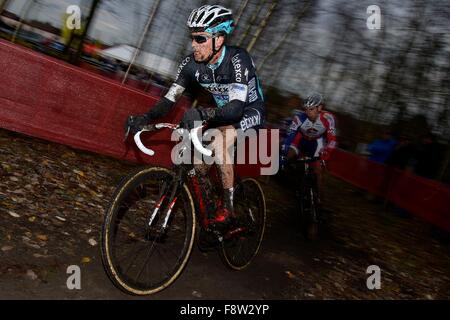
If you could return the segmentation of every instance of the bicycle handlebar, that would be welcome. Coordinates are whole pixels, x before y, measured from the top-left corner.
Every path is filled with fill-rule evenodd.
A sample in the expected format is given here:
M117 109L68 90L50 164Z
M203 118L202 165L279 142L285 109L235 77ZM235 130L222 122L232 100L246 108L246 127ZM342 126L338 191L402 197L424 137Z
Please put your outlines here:
M198 137L198 132L205 126L198 126L200 127L193 128L190 133L190 138L193 143L195 148L201 153L206 156L210 156L209 157L212 155L212 151L208 149L204 148Z
M150 155L148 156L152 156L156 153L154 151L144 146L140 138L141 133L145 132L146 131L152 131L150 130L143 129L135 134L134 136L134 140L138 148L145 154Z
M137 146L143 153L152 156L156 153L151 149L146 147L142 142L140 137L141 133L148 131L153 131L158 130L164 128L168 128L174 130L180 130L181 135L185 129L181 128L177 125L168 123L157 123L159 124L149 125L145 126L141 131L137 132L134 136L134 140ZM208 149L204 148L198 136L199 131L204 127L204 125L192 129L189 134L189 138L190 138L195 148L201 153L206 156L212 156L212 151Z
M314 162L320 160L320 157L305 157L307 156L299 158L296 160L299 162Z
M304 163L311 163L319 161L321 166L324 168L326 168L326 162L319 157L308 157L304 156L306 157L302 157L298 159L297 158L297 162Z

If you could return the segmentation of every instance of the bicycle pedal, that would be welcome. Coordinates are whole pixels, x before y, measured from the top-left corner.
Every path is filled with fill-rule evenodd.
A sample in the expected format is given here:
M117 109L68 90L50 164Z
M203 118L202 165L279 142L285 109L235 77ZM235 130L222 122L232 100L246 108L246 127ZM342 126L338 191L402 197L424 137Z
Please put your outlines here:
M198 246L201 251L207 251L214 250L221 246L222 243L217 234L212 230L207 229L209 230L204 230L200 231L199 237Z
M246 228L242 227L238 227L229 231L225 234L224 239L228 240L235 237L239 235L242 235L246 230Z

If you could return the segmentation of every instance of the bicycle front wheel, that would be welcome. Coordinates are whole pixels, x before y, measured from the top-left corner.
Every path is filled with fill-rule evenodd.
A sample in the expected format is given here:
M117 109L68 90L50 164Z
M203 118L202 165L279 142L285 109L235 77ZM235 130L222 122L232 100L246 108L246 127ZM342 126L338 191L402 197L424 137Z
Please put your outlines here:
M195 237L195 211L192 197L186 185L182 186L176 194L176 200L170 215L165 214L170 206L168 202L176 184L174 173L164 168L156 167L149 167L131 174L122 181L116 190L109 208L107 209L103 226L101 243L103 264L107 273L114 284L125 292L137 295L149 295L162 290L174 282L181 273L189 258Z
M302 190L300 197L300 215L302 232L304 236L307 240L317 240L318 236L318 223L317 216L318 212L317 201L317 195L313 187L309 186L305 186Z
M247 267L251 262L258 252L264 235L266 220L266 207L264 194L260 185L257 181L251 178L247 178L237 184L234 194L234 206L237 224L244 229L243 233L229 240L224 241L220 252L222 259L227 266L234 270L241 270Z

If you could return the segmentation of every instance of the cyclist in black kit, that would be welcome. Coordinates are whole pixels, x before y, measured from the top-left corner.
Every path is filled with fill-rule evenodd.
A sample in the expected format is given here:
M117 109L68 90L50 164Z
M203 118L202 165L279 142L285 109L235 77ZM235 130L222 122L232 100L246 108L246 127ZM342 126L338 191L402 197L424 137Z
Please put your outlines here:
M225 45L225 41L234 29L232 11L219 5L205 5L192 11L187 22L191 34L193 53L184 58L179 66L175 81L167 92L147 114L128 117L126 125L134 132L141 130L150 121L165 115L171 110L177 100L187 88L196 82L212 94L217 106L213 108L192 108L185 113L181 124L186 128L191 129L194 125L194 121L206 121L221 131L224 138L222 148L215 148L215 158L223 161L217 161L224 191L223 203L218 207L215 217L211 218L211 223L220 224L226 222L233 213L233 165L229 153L237 137L237 130L245 131L250 128L259 129L265 122L265 110L262 90L256 72L254 64L250 56L244 49ZM210 167L205 164L195 166L200 182L205 181Z

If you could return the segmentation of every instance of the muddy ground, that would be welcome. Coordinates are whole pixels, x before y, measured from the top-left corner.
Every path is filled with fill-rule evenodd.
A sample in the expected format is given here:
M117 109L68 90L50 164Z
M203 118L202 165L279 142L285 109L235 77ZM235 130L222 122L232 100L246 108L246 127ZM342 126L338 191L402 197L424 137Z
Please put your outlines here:
M328 175L325 184L326 195L324 205L328 209L329 227L323 238L316 242L306 241L301 234L292 190L273 178L260 179L266 195L268 219L267 230L260 253L249 268L240 272L226 270L216 252L202 253L195 247L187 268L176 282L167 289L150 297L134 297L121 292L113 286L102 267L99 244L103 214L114 189L121 177L135 169L135 165L0 129L0 299L450 299L450 251L448 235L436 232L430 225L384 203L370 198L364 192ZM381 290L369 290L366 285L366 270L372 264L381 268ZM66 285L67 269L71 264L81 267L81 290L69 290Z

